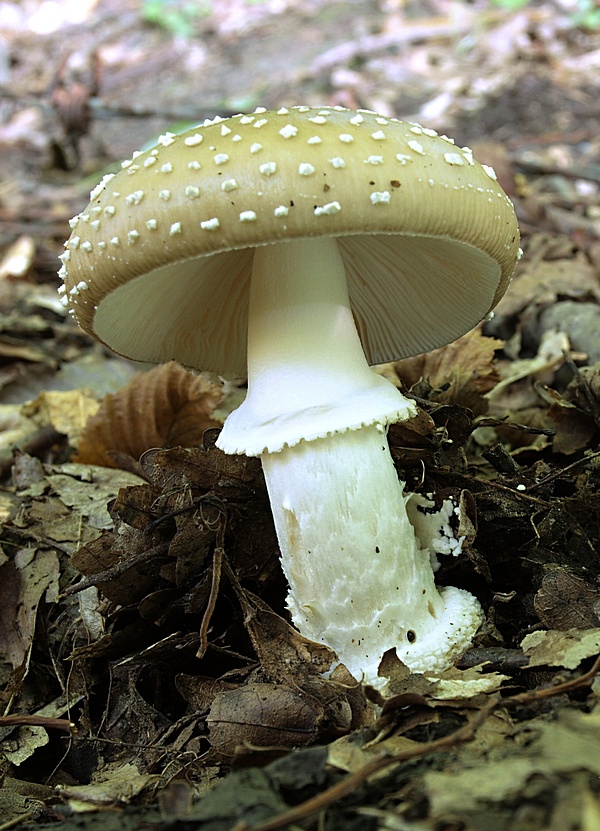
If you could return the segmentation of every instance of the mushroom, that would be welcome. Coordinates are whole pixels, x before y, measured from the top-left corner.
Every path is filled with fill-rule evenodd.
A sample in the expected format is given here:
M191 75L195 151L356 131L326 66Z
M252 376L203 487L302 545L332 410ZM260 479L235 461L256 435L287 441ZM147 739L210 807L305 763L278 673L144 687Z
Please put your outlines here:
M463 589L435 586L429 551L421 548L407 515L405 489L394 468L386 438L387 425L413 417L416 405L369 367L448 344L488 315L505 291L519 253L519 236L514 210L490 168L475 163L471 151L426 128L365 111L301 106L208 121L183 133L161 135L155 148L134 154L116 175L107 175L92 192L90 205L71 221L72 233L62 257L63 300L81 327L119 354L141 361L160 362L173 359L190 368L249 378L247 398L226 420L217 445L227 453L261 456L289 592L288 607L300 633L328 645L355 676L382 687L378 669L383 653L392 648L414 672L447 667L470 643L483 617L478 601Z

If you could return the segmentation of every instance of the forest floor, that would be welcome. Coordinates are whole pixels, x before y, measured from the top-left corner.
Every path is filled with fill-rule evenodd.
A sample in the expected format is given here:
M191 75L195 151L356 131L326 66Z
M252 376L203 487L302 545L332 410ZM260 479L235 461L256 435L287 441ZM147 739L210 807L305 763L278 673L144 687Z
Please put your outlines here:
M263 0L75 0L0 2L0 699L0 829L265 831L297 827L352 831L600 831L600 134L600 10L589 0L525 3L443 0ZM170 364L152 370L117 357L79 330L59 301L57 269L71 217L84 209L91 187L135 150L206 118L294 104L363 108L423 124L472 148L477 160L493 166L518 215L524 254L494 318L446 348L378 368L419 404L419 418L390 430L391 455L409 490L457 501L464 555L441 565L438 581L468 589L479 598L487 617L470 651L446 672L416 674L389 658L387 698L340 675L328 681L315 671L323 652L302 640L286 619L285 592L265 486L258 460L226 456L214 447L215 432L244 392L238 387L223 389Z

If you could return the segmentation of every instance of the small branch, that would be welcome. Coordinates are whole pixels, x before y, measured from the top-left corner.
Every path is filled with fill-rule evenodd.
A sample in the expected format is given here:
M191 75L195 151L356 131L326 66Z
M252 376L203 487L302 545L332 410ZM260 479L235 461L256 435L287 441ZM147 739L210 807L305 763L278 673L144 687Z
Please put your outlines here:
M337 783L314 797L257 825L250 826L243 820L237 823L230 831L279 831L288 827L292 824L306 820L329 807L337 801L353 793L356 788L366 782L370 776L392 765L421 757L471 741L479 728L493 711L500 707L529 703L569 692L589 684L600 672L600 657L599 655L590 670L579 677L554 686L514 695L504 699L494 697L472 718L463 726L449 735L395 754L384 754L373 759L356 772L348 775Z
M133 567L166 553L169 548L169 543L161 543L161 544L138 554L112 566L105 570L89 575L76 584L66 588L62 593L61 598L74 594L101 583L108 582L119 578Z
M200 645L196 654L199 659L203 658L208 647L208 631L210 623L218 598L224 553L224 530L222 524L218 532L217 539L213 555L212 579L210 592L206 607L199 632L200 641Z
M479 728L498 704L499 700L493 699L462 727L447 736L395 754L386 753L373 759L356 772L350 774L334 785L312 798L260 824L251 826L243 821L237 823L230 831L275 831L286 828L290 825L307 819L328 807L335 802L353 793L356 788L366 782L370 776L394 764L424 756L471 741Z
M582 675L578 677L554 686L544 687L511 696L501 701L501 704L507 706L515 704L526 704L570 692L590 684L600 672L600 654L590 669Z
M431 471L437 476L452 476L469 482L473 482L478 484L484 486L483 490L477 491L477 495L481 495L490 490L499 490L507 492L514 496L541 506L545 508L552 508L554 503L532 496L524 491L490 480L484 480L472 475L438 469L435 469Z
M27 822L36 818L34 812L29 811L13 818L5 822L0 825L0 831L8 831L8 830L16 827L22 823Z
M75 724L69 720L60 718L31 715L10 715L6 716L0 716L0 727L21 726L25 725L40 726L50 729L57 729L69 733L75 728Z

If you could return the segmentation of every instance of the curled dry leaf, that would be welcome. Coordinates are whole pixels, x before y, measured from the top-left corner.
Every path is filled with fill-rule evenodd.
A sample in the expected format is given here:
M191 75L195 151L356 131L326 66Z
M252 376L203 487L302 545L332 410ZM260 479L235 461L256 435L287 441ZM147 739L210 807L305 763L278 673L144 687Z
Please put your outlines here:
M598 433L598 427L590 417L573 405L561 399L561 397L557 392L555 403L552 404L547 413L547 417L555 430L552 445L554 452L569 455L581 452L594 444L594 440Z
M194 376L173 361L136 376L121 390L104 398L96 415L89 419L80 441L76 461L116 468L115 455L127 455L136 460L147 450L154 447L191 446L200 444L204 430L220 425L211 417L222 397L221 388L199 376Z
M335 660L335 653L324 644L314 642L304 636L271 609L260 598L249 591L242 589L234 580L234 587L244 613L244 622L264 672L271 680L288 679L295 684L300 684L311 674L317 674L328 671Z
M124 764L116 762L104 769L101 775L97 776L92 783L81 785L64 785L61 790L61 797L79 806L85 806L89 811L91 807L104 806L109 809L119 804L126 804L143 791L155 785L159 778L156 774L140 774L136 766L132 763L128 762Z
M494 360L494 354L502 345L502 341L482 335L481 329L475 329L453 343L433 351L393 363L394 369L405 385L411 389L423 379L434 392L426 396L439 403L456 404L470 408L476 416L487 411L487 403L484 396L495 386L499 379Z
M548 404L547 418L554 428L553 448L555 452L570 455L595 446L600 426L600 364L589 367L578 368L573 366L574 376L564 394L548 387L536 386L536 390L544 402Z

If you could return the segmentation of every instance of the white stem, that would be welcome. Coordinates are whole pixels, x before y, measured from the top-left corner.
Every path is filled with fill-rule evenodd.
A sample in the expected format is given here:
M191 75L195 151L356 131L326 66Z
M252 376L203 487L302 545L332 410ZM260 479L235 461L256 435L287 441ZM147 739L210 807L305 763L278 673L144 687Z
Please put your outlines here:
M365 358L349 304L345 270L336 241L328 237L262 246L255 251L251 287L248 332L248 394L243 404L228 417L217 443L225 452L258 455L336 432L376 423L384 425L409 418L416 413L415 406L386 380L372 371Z
M384 652L395 647L400 658L414 671L440 669L451 663L452 657L466 649L481 620L476 598L457 589L444 589L442 595L435 586L429 551L421 550L406 512L406 499L390 456L387 440L375 426L309 442L261 457L282 555L282 565L289 584L288 604L294 623L305 636L328 644L355 676L378 685L377 669Z
M412 417L415 405L367 366L350 308L344 267L335 240L320 238L265 246L256 250L252 276L248 342L249 389L245 402L228 417L217 444L227 452L261 456L285 571L290 587L288 602L295 624L304 635L328 644L355 675L378 685L377 669L384 651L396 647L399 657L415 670L447 666L453 654L466 648L480 621L479 605L472 596L457 589L436 590L428 551L421 550L406 512L406 501L391 458L385 434L386 424Z

